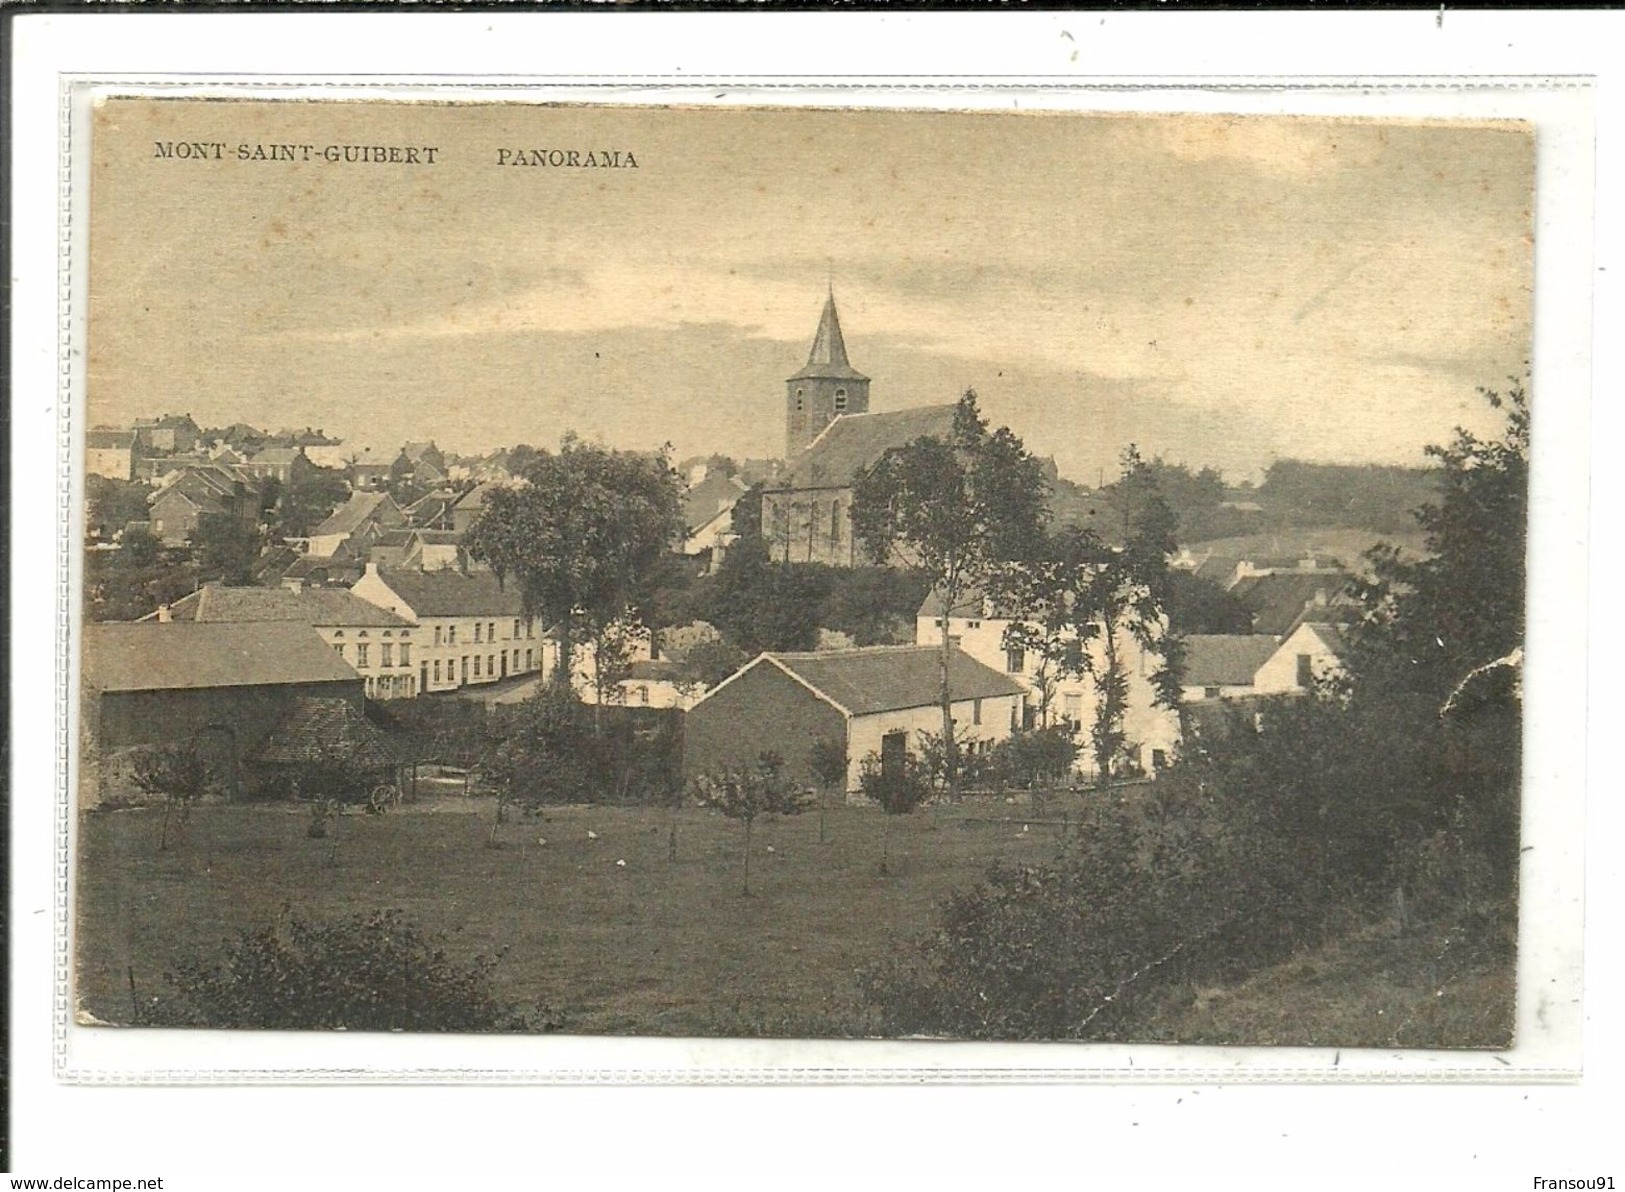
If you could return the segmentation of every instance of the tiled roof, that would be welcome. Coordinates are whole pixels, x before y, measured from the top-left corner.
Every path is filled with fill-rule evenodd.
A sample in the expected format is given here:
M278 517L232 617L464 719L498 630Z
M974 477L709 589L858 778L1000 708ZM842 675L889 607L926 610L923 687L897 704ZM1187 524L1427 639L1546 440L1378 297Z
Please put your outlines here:
M313 537L352 533L368 519L381 514L385 502L394 503L388 493L356 491L311 533Z
M171 616L176 621L227 623L293 622L322 627L410 627L410 622L341 588L319 588L298 590L262 587L231 587L210 583L171 606Z
M688 488L684 498L684 516L687 527L692 530L706 524L723 510L731 507L749 487L736 477L713 473L699 483Z
M364 769L388 769L404 761L403 753L392 740L370 722L351 700L340 698L301 697L254 753L253 760L272 765L344 766Z
M306 623L213 623L144 621L131 623L95 623L84 626L82 641L83 686L89 691L139 691L358 681L360 676Z
M1258 670L1275 652L1280 643L1271 635L1188 635L1183 639L1185 647L1185 671L1182 683L1187 686L1251 686Z
M469 510L482 510L488 496L492 490L503 487L495 481L487 481L478 485L455 501L455 508Z
M816 335L806 365L789 379L829 379L863 381L870 379L850 366L832 292L825 303Z
M303 449L295 446L271 446L263 449L252 456L251 463L257 465L273 465L290 464L294 458L303 454Z
M786 475L773 486L773 490L850 486L858 475L873 467L888 451L902 447L922 437L948 438L952 432L956 407L950 404L886 412L837 416L792 463Z
M464 573L455 569L420 571L397 569L380 569L379 576L418 616L474 616L489 615L511 617L521 615L521 595L517 582L499 583L494 574L487 572Z
M134 431L126 429L104 428L92 428L86 432L86 449L110 449L131 447L135 438Z
M936 705L939 696L940 650L935 646L896 646L807 653L769 653L762 664L774 664L798 678L854 716ZM950 653L950 690L955 701L1025 694L1025 688L1015 680L979 662L955 648Z
M1338 601L1343 595L1350 577L1344 572L1317 571L1313 572L1283 571L1267 575L1245 576L1235 582L1230 591L1253 616L1254 633L1282 635L1289 631L1309 607Z

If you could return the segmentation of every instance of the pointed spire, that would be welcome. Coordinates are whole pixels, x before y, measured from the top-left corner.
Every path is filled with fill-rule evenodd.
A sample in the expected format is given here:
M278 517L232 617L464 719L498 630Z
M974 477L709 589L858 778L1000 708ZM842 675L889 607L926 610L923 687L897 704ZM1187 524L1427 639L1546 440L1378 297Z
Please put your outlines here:
M806 365L792 378L845 379L864 380L868 379L853 368L848 359L833 293L831 288L826 299L815 338Z

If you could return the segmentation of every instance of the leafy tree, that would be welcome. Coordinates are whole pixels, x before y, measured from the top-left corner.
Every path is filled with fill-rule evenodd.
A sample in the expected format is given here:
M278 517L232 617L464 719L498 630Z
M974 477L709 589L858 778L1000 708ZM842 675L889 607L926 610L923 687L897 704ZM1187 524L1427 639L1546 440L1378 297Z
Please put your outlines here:
M1030 558L1041 538L1046 513L1043 468L1007 427L990 432L978 409L975 392L968 390L959 402L949 440L921 438L884 456L855 486L852 519L855 533L876 563L900 561L917 569L950 609L958 607L968 594L985 589L998 570L1011 561ZM949 665L952 647L945 615L940 636L939 701L945 742L954 737ZM950 793L958 793L957 767L950 752Z
M705 618L715 624L729 642L749 656L772 650L786 651L809 650L816 647L820 608L829 590L831 568L815 564L776 565L769 562L765 544L758 538L744 539L730 549L715 579L715 587Z
M152 490L150 486L140 482L119 480L93 474L85 476L87 525L94 536L109 539L130 523L144 521L149 517L147 498Z
M480 519L463 540L471 556L490 564L500 579L518 582L525 616L539 615L559 625L559 662L553 681L566 687L572 683L574 646L586 641L598 646L615 625L639 614L649 598L659 562L683 537L681 483L665 455L613 450L567 436L557 453L540 452L524 473L525 485L494 490Z
M886 767L878 755L872 753L865 756L860 763L859 785L865 797L877 804L883 812L882 855L879 871L882 875L889 874L889 826L893 817L910 814L924 803L931 795L932 783L920 761L913 753L905 751L898 766Z
M819 809L819 843L827 843L826 816L828 799L831 793L845 790L848 773L848 757L846 743L839 738L824 737L814 740L809 754L809 767L820 785Z
M1124 473L1117 483L1118 510L1122 519L1122 545L1108 544L1091 528L1066 527L1050 538L1038 562L1029 566L1017 589L1029 603L1024 619L1030 624L1012 635L1012 645L1034 649L1065 673L1089 680L1096 695L1090 741L1100 784L1108 784L1128 744L1124 727L1130 694L1128 669L1122 650L1131 641L1160 660L1151 677L1158 704L1175 710L1179 704L1183 651L1179 638L1171 631L1167 615L1171 586L1167 557L1174 548L1174 518L1160 495L1156 475L1131 445L1124 454Z
M261 497L272 511L272 532L279 537L305 537L332 514L349 497L350 487L343 472L325 467L313 467L301 471L285 486L276 485L273 477L268 483Z
M749 656L726 641L720 640L699 642L690 649L679 666L685 681L702 690L709 690L736 672L749 660Z
M285 911L273 925L248 930L214 950L184 958L165 978L176 993L142 1017L157 1024L256 1029L403 1031L529 1031L557 1029L557 1018L539 1008L529 1010L503 1003L490 984L501 954L460 963L448 955L444 943L394 908L324 921Z
M117 550L88 552L86 559L85 600L87 617L95 621L127 621L139 619L165 604L172 604L194 590L199 582L198 568L186 550L169 551L150 533L137 530L125 534Z
M1234 595L1217 584L1190 571L1170 569L1167 576L1167 614L1170 631L1181 636L1193 634L1249 634L1252 630L1251 613Z
M749 884L751 837L754 821L763 814L796 815L805 810L807 800L783 775L784 758L776 753L764 752L759 757L756 767L726 767L716 774L702 777L697 783L699 801L744 825L743 893L748 897L751 893Z
M189 816L191 807L206 791L212 777L210 767L195 747L189 743L157 747L137 755L133 768L133 781L146 793L163 799L163 814L159 850L166 850L168 846L168 831L172 812L178 811L183 823Z
M200 515L197 526L190 540L196 556L203 580L219 580L229 586L245 586L252 583L254 565L262 547L262 536L258 525L229 513Z

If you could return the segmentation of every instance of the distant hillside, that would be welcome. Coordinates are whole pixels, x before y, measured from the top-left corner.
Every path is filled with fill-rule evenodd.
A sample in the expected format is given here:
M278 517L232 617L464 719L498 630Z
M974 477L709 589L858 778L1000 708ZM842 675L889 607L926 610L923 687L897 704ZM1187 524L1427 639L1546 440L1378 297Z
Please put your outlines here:
M1255 500L1261 507L1262 529L1291 526L1348 526L1388 533L1402 533L1416 530L1415 509L1438 498L1433 469L1394 466L1318 464L1286 459L1270 465L1264 484L1256 490Z

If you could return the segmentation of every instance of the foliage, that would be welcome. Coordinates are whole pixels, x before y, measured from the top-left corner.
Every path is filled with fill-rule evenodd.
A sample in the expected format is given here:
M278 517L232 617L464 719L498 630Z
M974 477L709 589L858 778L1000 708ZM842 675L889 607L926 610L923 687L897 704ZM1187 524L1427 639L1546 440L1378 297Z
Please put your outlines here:
M106 539L122 531L129 523L148 520L149 515L147 500L152 491L151 486L141 482L112 479L101 475L91 474L85 477L85 492L87 524L93 536Z
M540 452L524 471L524 486L493 489L483 514L463 539L471 557L489 563L500 579L512 578L520 587L524 616L539 616L560 626L559 666L554 681L569 686L574 645L603 635L615 623L637 615L650 596L660 562L683 535L682 486L666 455L613 450L566 436L558 453Z
M500 957L477 957L465 963L451 959L440 940L430 936L397 909L360 913L326 922L286 911L275 924L243 932L214 951L182 959L165 978L176 994L146 1015L153 1024L258 1029L473 1032L546 1030L558 1026L544 1015L499 1003L491 988L491 975Z
M679 665L685 682L707 690L715 686L733 674L749 660L749 656L724 640L719 639L699 642L689 649Z
M877 804L887 816L911 814L928 800L933 792L932 777L927 765L912 751L904 753L901 764L890 767L884 766L878 754L870 753L861 760L859 778L861 791L867 799Z
M876 562L902 561L916 569L949 609L957 608L966 595L985 587L999 570L1011 562L1031 558L1043 535L1046 489L1042 466L1007 427L991 431L979 412L975 393L968 390L959 402L949 440L923 437L884 456L856 485L851 515L855 534ZM944 738L949 744L949 790L957 790L957 776L952 751L952 697L950 689L948 617L942 617L939 698Z
M765 544L760 538L741 539L728 553L715 578L714 593L705 618L717 626L730 643L750 657L767 650L810 650L816 645L820 606L829 592L831 568L814 565L775 565L769 561Z
M218 580L229 586L245 586L252 583L254 565L263 544L262 532L257 524L230 513L206 513L199 516L197 526L190 539L198 563L200 578L205 581Z
M164 811L159 849L166 849L171 812L178 809L184 822L192 807L205 793L213 777L210 767L192 743L158 746L135 757L132 773L134 783L146 793L164 799Z
M1070 729L1063 724L1018 732L996 744L990 758L990 769L1001 783L1020 788L1054 787L1064 782L1071 773L1078 754L1078 746Z
M1355 526L1385 533L1398 533L1414 528L1413 511L1429 497L1436 482L1431 469L1386 465L1336 465L1281 458L1270 465L1255 498L1264 507L1263 526L1305 526L1334 525Z
M1166 612L1170 632L1179 636L1195 634L1248 634L1252 632L1252 615L1245 605L1231 593L1217 584L1190 571L1170 568L1167 575L1167 593Z
M198 568L186 549L168 550L152 534L138 530L125 533L117 550L88 552L86 556L85 591L85 613L92 621L132 621L147 615L162 605L172 604L195 590L201 580Z
M900 567L859 566L850 568L833 568L828 594L819 610L819 627L846 633L856 646L913 643L917 613L930 591L930 578L916 570Z
M1482 440L1459 428L1450 444L1428 447L1429 456L1439 461L1437 501L1422 506L1416 517L1425 533L1426 556L1410 560L1392 547L1378 547L1368 554L1374 576L1360 591L1369 613L1356 636L1350 666L1361 686L1418 692L1440 702L1475 668L1506 656L1523 641L1528 502L1529 405L1524 387L1514 383L1505 396L1484 390L1488 402L1508 415L1505 433L1499 440Z
M277 537L304 537L328 518L349 496L349 485L342 471L315 466L296 471L288 485L272 487L273 481L268 481L266 497L272 498L272 532Z
M754 820L763 815L797 815L807 809L807 797L783 776L784 758L776 753L762 752L755 767L725 767L717 773L703 776L696 780L697 799L702 804L743 823L745 829L743 892L750 895L749 875L751 831Z

